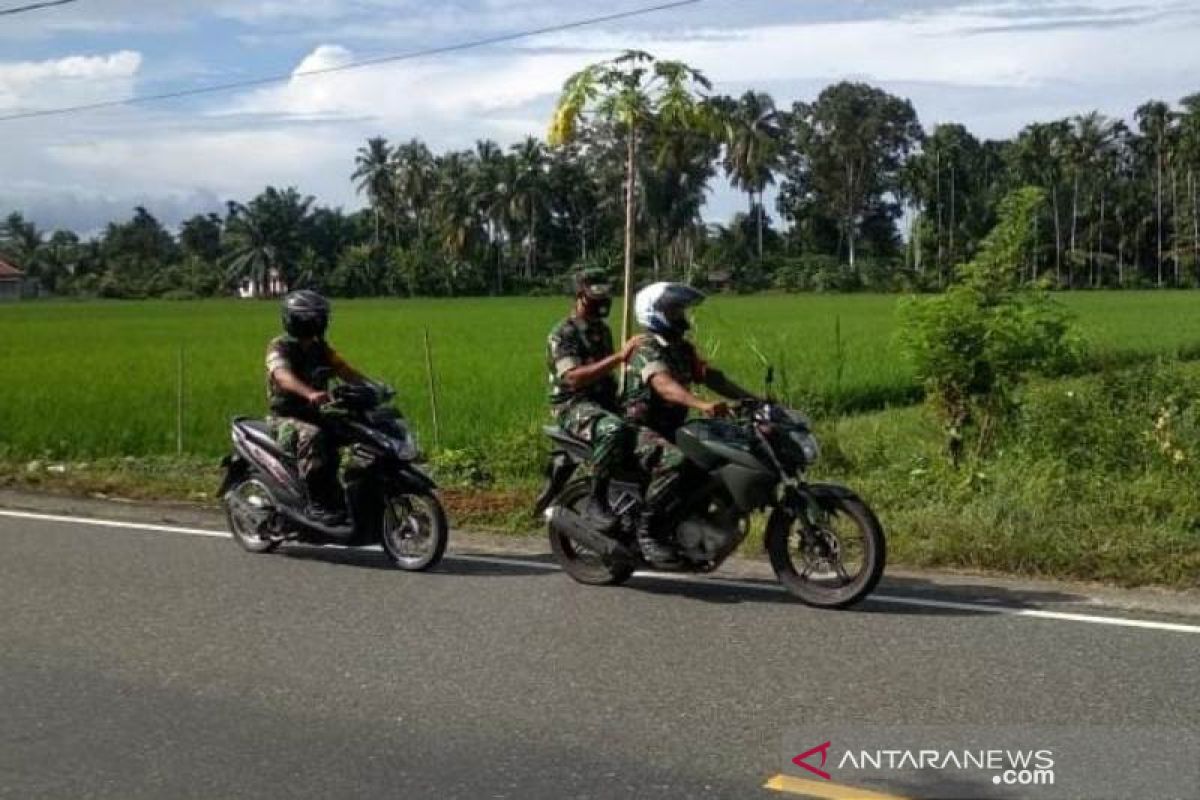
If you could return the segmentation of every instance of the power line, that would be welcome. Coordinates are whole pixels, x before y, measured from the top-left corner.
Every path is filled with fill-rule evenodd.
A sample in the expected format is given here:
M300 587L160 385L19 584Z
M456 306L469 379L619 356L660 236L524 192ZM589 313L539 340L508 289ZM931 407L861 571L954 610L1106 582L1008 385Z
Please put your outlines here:
M0 16L18 14L20 13L64 5L76 2L78 0L43 0L45 1L15 7L5 8L0 8Z
M163 93L77 105L27 111L0 117L0 122L56 115L200 95L287 81L299 77L308 77L352 70L501 44L544 34L560 32L630 18L700 3L704 0L674 0L665 3L533 29L448 45L352 62L342 65L305 70Z

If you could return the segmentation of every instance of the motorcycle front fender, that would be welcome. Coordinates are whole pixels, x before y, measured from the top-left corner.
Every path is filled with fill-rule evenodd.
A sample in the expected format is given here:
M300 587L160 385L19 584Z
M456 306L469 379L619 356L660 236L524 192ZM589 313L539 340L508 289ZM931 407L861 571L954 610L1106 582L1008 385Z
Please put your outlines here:
M434 480L423 471L414 465L406 464L399 468L392 477L392 482L395 490L405 494L428 494L434 492L437 486Z

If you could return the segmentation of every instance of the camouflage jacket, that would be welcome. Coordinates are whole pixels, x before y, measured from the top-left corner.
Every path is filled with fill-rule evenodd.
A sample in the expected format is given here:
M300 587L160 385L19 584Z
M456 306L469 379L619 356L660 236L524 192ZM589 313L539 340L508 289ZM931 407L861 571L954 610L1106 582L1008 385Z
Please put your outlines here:
M635 350L628 362L622 403L626 418L633 422L650 428L671 440L678 429L687 420L688 408L665 402L651 387L650 380L655 374L666 372L685 387L704 380L708 368L692 343L684 339L670 341L660 336L652 335Z
M590 400L609 410L617 410L616 381L613 375L609 375L581 389L570 389L565 380L565 375L573 368L601 360L613 354L612 334L607 324L602 320L582 320L570 317L557 324L548 336L547 359L550 404L555 411L567 404L580 399Z
M279 416L306 418L314 416L313 409L305 399L286 391L276 383L273 374L276 369L286 368L307 385L318 391L324 391L333 372L341 362L341 358L329 344L322 340L307 348L303 347L298 339L285 334L269 342L266 354L267 388L268 404L272 415Z

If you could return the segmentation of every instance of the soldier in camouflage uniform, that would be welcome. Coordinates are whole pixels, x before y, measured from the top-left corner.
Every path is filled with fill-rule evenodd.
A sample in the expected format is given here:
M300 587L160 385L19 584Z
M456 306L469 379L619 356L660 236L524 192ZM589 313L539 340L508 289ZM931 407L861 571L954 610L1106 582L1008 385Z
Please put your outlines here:
M335 376L347 382L360 382L365 378L344 360L324 339L330 313L329 301L315 292L303 290L288 295L283 302L282 318L286 334L272 340L267 348L266 361L270 428L282 448L296 458L298 468L308 490L310 505L305 514L315 521L332 526L344 523L337 482L338 456L337 443L331 433L322 426L318 409L330 400L327 390L329 378Z
M666 516L677 498L675 490L684 456L674 444L675 435L693 409L709 416L724 416L730 412L727 403L702 400L690 391L692 385L701 384L730 399L753 398L752 394L733 383L722 372L706 363L685 335L690 327L686 311L704 300L702 293L683 284L657 283L640 290L635 301L635 312L639 323L649 335L629 358L622 402L627 420L639 425L635 450L636 459L650 478L643 512L638 521L638 545L651 562L669 563L678 558L672 547L656 537L655 521Z
M610 531L617 521L608 503L608 486L614 471L629 455L633 432L618 414L616 382L612 373L623 364L640 341L640 336L626 342L620 352L614 353L611 332L605 320L611 308L612 291L607 276L602 270L586 270L577 274L575 280L575 304L572 314L555 326L548 338L547 361L550 388L549 397L552 415L559 427L591 445L593 481L587 512L601 530Z

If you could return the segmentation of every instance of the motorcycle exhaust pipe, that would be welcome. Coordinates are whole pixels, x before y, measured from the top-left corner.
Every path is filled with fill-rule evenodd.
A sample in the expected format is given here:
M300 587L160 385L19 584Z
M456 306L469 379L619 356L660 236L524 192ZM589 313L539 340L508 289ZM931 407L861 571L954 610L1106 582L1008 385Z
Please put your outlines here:
M630 560L634 560L632 553L617 540L599 533L588 524L585 518L572 510L561 506L551 508L548 517L550 526L559 533L566 536L575 542L607 558Z

